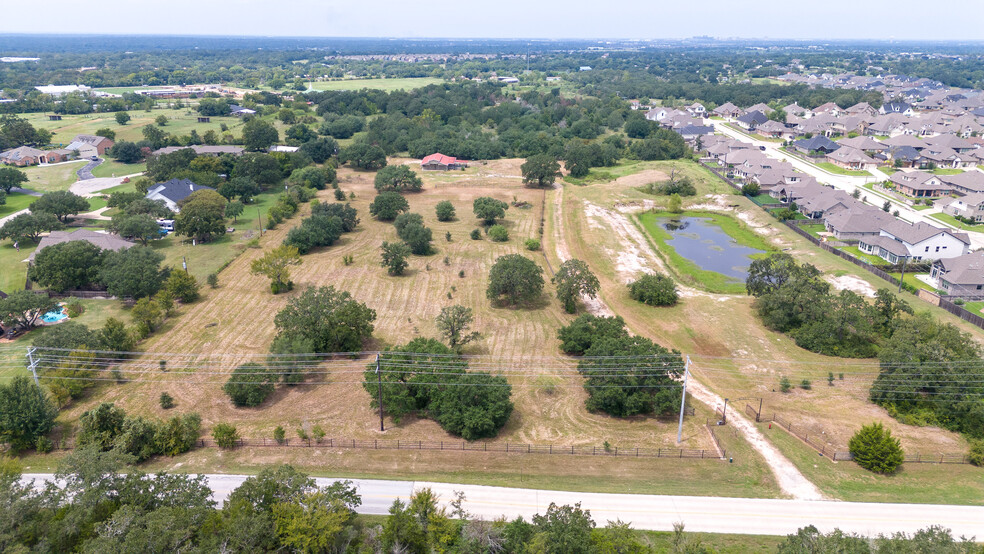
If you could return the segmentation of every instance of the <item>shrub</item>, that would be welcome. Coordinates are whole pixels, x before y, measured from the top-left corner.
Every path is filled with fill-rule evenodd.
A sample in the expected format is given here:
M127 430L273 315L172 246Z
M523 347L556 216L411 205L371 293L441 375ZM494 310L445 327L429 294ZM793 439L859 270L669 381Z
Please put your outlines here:
M193 302L199 298L199 285L196 279L184 270L171 271L171 273L164 284L164 289L171 293L176 298L185 304Z
M44 436L38 436L35 442L35 449L37 453L41 454L45 454L50 452L53 448L53 443L48 437Z
M71 318L76 318L84 312L84 306L80 301L74 300L69 302L66 309L67 315Z
M217 445L222 448L233 448L238 440L240 439L236 427L230 424L220 423L214 427L212 435Z
M678 292L672 279L660 274L647 274L628 285L630 296L635 300L651 306L671 306L676 304L679 297Z
M750 182L745 184L741 187L741 191L743 195L750 196L757 196L760 192L760 186L756 183Z
M277 443L283 445L286 439L285 431L283 427L278 425L274 430L273 435L274 438Z
M236 368L223 388L223 389L237 407L252 407L261 404L273 392L276 376L268 373L261 365L254 363L247 363Z
M174 405L174 399L170 394L166 392L162 392L159 399L160 404L161 408L166 410L171 409Z
M508 241L509 237L507 229L501 225L497 224L491 226L488 230L488 235L491 240L495 242L504 242Z
M218 287L218 278L216 273L212 273L207 276L207 283L210 287L214 289Z
M984 467L984 440L975 440L970 442L970 448L968 456L969 463L975 466Z
M324 429L319 425L315 425L312 429L312 435L317 443L321 443L326 435Z
M805 390L810 390L812 389L812 385L811 381L807 379L803 379L800 384L800 387Z
M782 377L780 380L780 390L784 393L788 393L792 388L790 380L786 377Z
M874 423L863 427L849 440L849 449L856 463L863 468L876 473L891 474L898 470L904 459L904 455L899 440L893 437L890 430L886 429L879 423Z
M530 238L525 240L524 245L527 250L534 251L539 250L541 246L540 240L534 238Z
M481 231L478 229L474 229L470 234L470 238L473 240L481 240L482 238Z
M435 208L437 219L442 222L452 221L455 217L456 213L454 206L450 201L445 200L436 204Z
M309 437L307 433L303 428L304 427L298 427L296 431L299 439L304 440L308 440Z
M197 413L190 413L180 416L176 416L162 423L156 433L155 441L159 448L160 453L169 456L174 456L192 449L199 436L201 419Z

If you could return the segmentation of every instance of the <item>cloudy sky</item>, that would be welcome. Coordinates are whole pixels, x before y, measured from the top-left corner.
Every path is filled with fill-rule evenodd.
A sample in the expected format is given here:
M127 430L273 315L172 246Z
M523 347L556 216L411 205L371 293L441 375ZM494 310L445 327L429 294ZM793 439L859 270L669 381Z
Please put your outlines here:
M42 11L1 18L0 33L175 34L259 36L372 37L607 38L680 38L704 34L718 37L934 40L983 40L984 0L827 0L820 2L797 0L703 0L697 3L677 0L499 0L480 2L473 0L376 0L365 2L329 0L175 0L159 3L124 0L105 0L83 5L73 0L45 0Z

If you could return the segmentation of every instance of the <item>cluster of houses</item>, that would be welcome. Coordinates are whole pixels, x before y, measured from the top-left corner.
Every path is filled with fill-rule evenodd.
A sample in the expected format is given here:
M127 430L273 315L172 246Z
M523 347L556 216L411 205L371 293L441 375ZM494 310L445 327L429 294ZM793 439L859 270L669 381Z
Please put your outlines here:
M43 150L28 146L21 146L0 153L0 163L21 167L33 165L56 163L77 159L95 159L104 155L108 149L112 147L114 142L108 138L94 135L81 134L75 136L69 144L57 149Z

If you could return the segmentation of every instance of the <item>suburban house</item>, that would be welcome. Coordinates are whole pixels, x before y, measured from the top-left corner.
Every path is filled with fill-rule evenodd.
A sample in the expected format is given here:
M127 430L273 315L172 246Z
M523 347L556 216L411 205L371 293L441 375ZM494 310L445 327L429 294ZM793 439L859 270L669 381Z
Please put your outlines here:
M882 105L878 111L881 114L898 114L906 116L910 116L914 115L914 111L910 105L904 102L890 102Z
M831 233L838 241L858 241L867 237L875 237L880 234L881 226L893 220L893 216L877 208L857 202L853 206L846 209L833 211L824 216L823 220L826 230Z
M728 119L734 119L742 115L743 111L735 105L730 102L727 102L719 106L710 112L714 115Z
M908 196L919 198L934 198L948 195L952 191L951 187L945 184L935 175L919 171L903 172L905 171L898 171L890 176L888 181L896 186L898 191Z
M869 136L861 136L843 139L837 142L841 145L857 149L862 151L869 156L873 156L887 151L889 147Z
M163 200L166 206L173 212L179 212L179 202L187 197L193 192L200 190L215 190L210 187L195 184L190 179L174 179L156 184L149 188L146 198L150 200Z
M70 151L78 151L79 157L86 158L101 157L106 151L113 146L114 142L107 138L101 136L80 134L75 136L70 143L70 144L63 149Z
M976 192L962 197L951 199L942 207L942 211L947 214L954 216L958 216L978 222L984 221L984 193Z
M75 155L73 151L66 149L56 149L45 152L46 163L58 163L74 159Z
M233 104L234 105L230 105L230 115L238 117L243 117L249 115L255 115L256 111L251 109L245 108L241 106Z
M881 227L879 236L860 239L858 247L860 251L880 257L893 264L898 263L906 258L913 261L934 260L957 257L967 253L970 243L969 236L965 233L956 233L924 223L910 224L900 220L894 219Z
M886 158L891 161L893 166L904 168L916 168L921 167L924 163L923 159L920 153L916 148L909 146L891 146L885 154Z
M857 201L847 193L841 190L833 190L825 187L820 193L806 196L796 201L799 211L808 218L813 219L823 219L827 214L849 209L856 204Z
M838 166L849 170L866 171L877 167L878 162L860 150L846 146L842 147L830 153L825 156L826 161Z
M49 246L66 242L79 241L86 241L104 250L112 250L116 251L130 248L134 243L123 239L115 235L82 229L77 229L72 231L53 231L41 239L36 250L28 257L28 262L32 263L37 254L45 248Z
M789 139L794 138L797 134L795 130L787 128L784 124L773 120L769 120L757 127L756 132L763 136L774 138L780 138Z
M671 108L670 109L663 107L653 107L647 111L645 115L646 119L652 121L661 121L666 118L672 115L677 112Z
M701 103L695 102L685 108L688 113L692 116L698 118L702 118L706 116L706 109Z
M0 162L10 165L21 167L42 163L46 163L46 153L41 150L27 146L22 146L0 153Z
M444 155L440 153L436 153L421 159L421 170L437 170L441 171L458 170L463 170L468 167L467 163L454 157Z
M821 135L817 135L807 139L798 140L793 142L793 147L798 151L804 154L811 155L821 154L825 155L840 148L840 145L826 137Z
M930 274L930 279L935 282L935 287L946 295L970 298L978 298L984 295L984 251L977 251L957 257L946 259L941 259L934 262Z
M674 131L681 135L683 139L689 143L694 144L698 137L706 137L714 134L714 129L712 126L694 125L688 125L683 127L674 129Z
M980 193L984 192L984 173L977 171L965 171L965 172L953 175L939 175L940 181L952 187L953 191L959 194L967 194Z
M245 151L243 147L235 146L201 145L193 145L185 147L172 146L161 148L152 152L152 155L170 154L185 149L190 149L194 151L196 155L206 155L219 156L223 154L229 154L233 156L241 156Z
M768 117L762 112L758 111L750 111L737 118L737 123L742 127L748 130L753 131L760 125L764 124L765 122L769 121Z
M969 154L960 154L951 148L932 145L928 145L920 152L925 164L932 163L941 168L962 168L973 167L976 163L976 158Z
M273 145L268 148L268 152L274 152L291 153L296 152L301 148L297 146L281 145Z
M766 115L766 116L772 113L774 109L764 103L759 103L749 107L744 111L747 113L754 111L758 111Z

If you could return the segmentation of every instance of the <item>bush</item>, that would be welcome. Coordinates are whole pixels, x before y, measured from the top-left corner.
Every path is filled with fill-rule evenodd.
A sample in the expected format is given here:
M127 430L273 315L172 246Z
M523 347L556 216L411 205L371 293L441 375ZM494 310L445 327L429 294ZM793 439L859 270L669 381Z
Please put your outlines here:
M863 468L876 473L891 474L898 470L904 460L904 455L899 440L893 437L890 430L886 429L879 423L874 423L863 427L849 440L849 449L856 463Z
M53 448L53 443L48 437L44 436L38 436L35 442L35 449L37 453L41 454L45 454L50 452Z
M491 226L488 230L488 235L491 240L495 242L504 242L508 241L509 237L507 229L501 225L497 224Z
M782 393L788 393L792 388L790 380L786 377L781 377L780 382L780 389Z
M261 365L254 363L247 363L236 368L223 388L223 389L237 407L252 407L261 404L273 392L276 376L268 373Z
M166 392L162 392L159 399L160 404L161 408L166 410L171 409L174 405L174 399L170 394Z
M286 439L286 435L285 431L283 427L278 425L274 430L273 435L274 438L277 443L283 445Z
M969 463L975 466L984 467L984 440L975 440L970 442L970 448L968 458Z
M524 245L527 250L534 251L541 249L541 244L539 240L534 238L530 238L525 241Z
M174 417L164 422L157 431L155 440L161 454L173 456L192 450L199 436L201 419L197 413L190 413Z
M207 276L207 283L210 287L214 289L218 287L218 278L216 273L212 273Z
M474 229L470 234L470 238L473 240L480 240L482 239L482 235L480 230L478 229Z
M316 424L312 429L312 435L316 443L320 444L323 440L326 435L326 433L320 424Z
M756 183L750 182L745 184L741 187L741 191L743 195L750 196L757 196L760 192L760 186Z
M630 297L635 300L651 306L671 306L676 304L679 297L678 292L672 279L660 274L646 274L627 286L630 291Z
M185 304L193 302L199 298L199 285L196 279L186 271L182 270L171 271L171 273L164 284L164 289L171 293L176 298Z
M540 297L544 284L542 275L543 271L534 261L524 256L516 254L511 254L498 257L490 270L487 291L487 299L497 301L504 296L507 303L513 305L523 302L529 302Z
M803 379L800 384L800 387L805 390L810 390L812 389L812 385L811 381L807 379Z
M453 204L449 201L445 200L436 204L435 208L437 219L443 222L452 221L455 217L456 213Z
M77 300L72 300L74 301L69 302L66 308L67 315L71 318L75 318L81 315L84 311L84 305Z
M212 434L214 440L219 447L228 449L234 447L240 438L237 431L236 427L230 424L220 423L214 427Z

